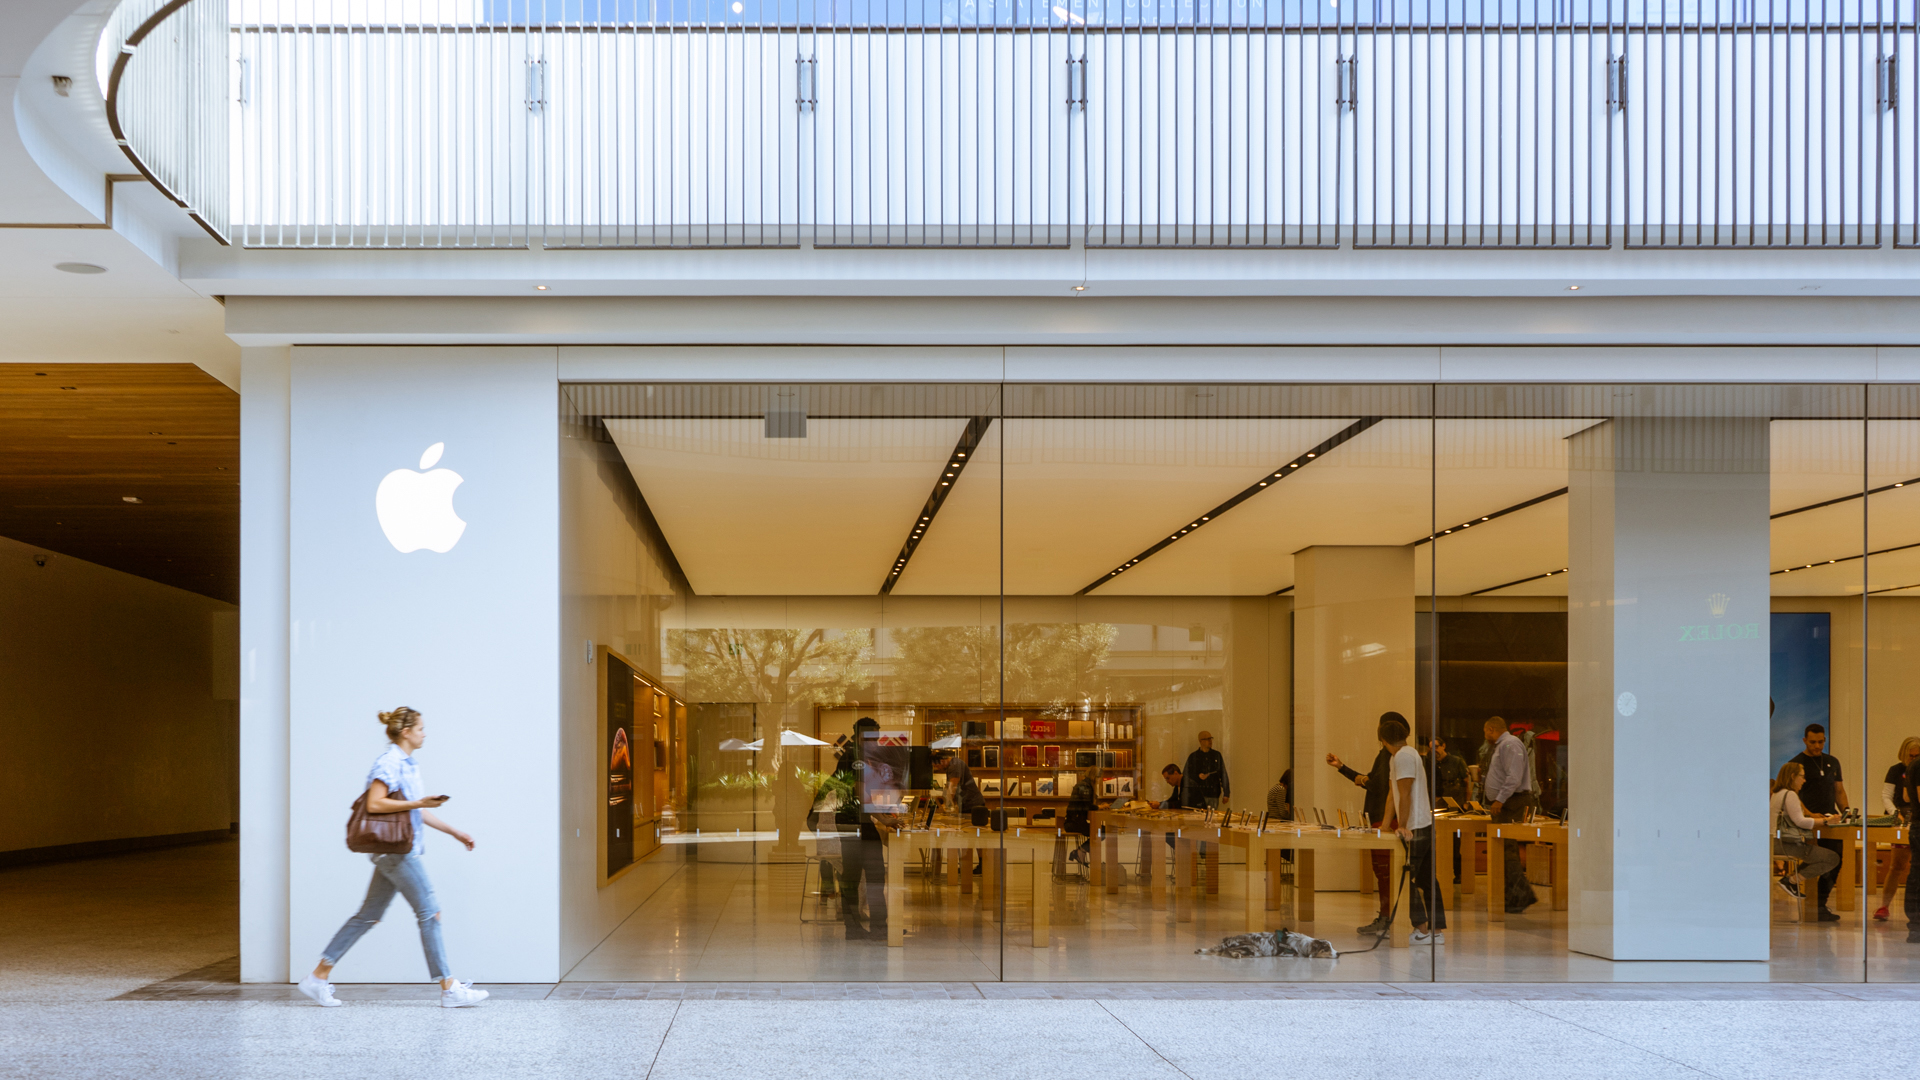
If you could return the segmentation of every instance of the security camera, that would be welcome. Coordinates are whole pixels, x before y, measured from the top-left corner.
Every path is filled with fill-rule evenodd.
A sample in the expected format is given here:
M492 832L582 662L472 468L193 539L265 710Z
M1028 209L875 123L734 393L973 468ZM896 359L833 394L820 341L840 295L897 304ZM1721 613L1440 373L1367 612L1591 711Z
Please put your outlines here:
M44 554L35 554L33 557L34 564L38 567L46 567L48 560L48 556Z

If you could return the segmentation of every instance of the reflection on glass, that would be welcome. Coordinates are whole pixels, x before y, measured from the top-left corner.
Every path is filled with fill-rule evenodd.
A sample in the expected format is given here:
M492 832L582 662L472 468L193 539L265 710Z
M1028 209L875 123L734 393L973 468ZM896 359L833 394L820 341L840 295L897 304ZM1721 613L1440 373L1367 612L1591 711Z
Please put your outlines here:
M638 791L661 791L661 845L606 881L631 913L582 961L581 978L1314 980L1910 979L1920 972L1907 938L1905 757L1920 758L1902 655L1920 612L1920 407L1895 387L1878 390L1870 420L1859 387L1509 386L1451 387L1028 386L605 386L568 388L577 423L569 615L686 703L684 729L631 738ZM1806 774L1797 794L1834 866L1776 834L1773 781L1790 761Z

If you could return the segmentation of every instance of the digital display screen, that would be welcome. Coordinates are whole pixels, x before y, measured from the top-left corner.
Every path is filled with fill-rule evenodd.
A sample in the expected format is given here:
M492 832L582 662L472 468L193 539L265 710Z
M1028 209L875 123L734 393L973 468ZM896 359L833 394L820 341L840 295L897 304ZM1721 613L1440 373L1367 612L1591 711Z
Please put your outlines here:
M634 857L634 839L633 834L636 762L633 740L634 701L634 674L631 667L609 653L605 656L606 698L606 791L607 795L605 839L606 847L606 871L609 876L632 864Z

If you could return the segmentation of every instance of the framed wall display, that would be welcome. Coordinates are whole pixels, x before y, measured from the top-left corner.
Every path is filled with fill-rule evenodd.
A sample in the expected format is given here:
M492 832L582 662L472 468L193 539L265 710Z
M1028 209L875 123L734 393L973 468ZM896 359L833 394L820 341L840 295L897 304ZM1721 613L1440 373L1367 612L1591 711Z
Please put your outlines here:
M602 665L605 681L604 746L605 835L604 839L605 873L609 878L627 868L634 861L634 825L635 813L634 692L636 686L633 669L619 656L608 651Z
M684 729L685 704L629 659L606 646L597 646L595 657L599 672L596 693L600 708L600 743L598 769L602 771L602 797L606 808L595 858L601 863L601 885L608 883L660 848L662 830L672 831L684 805L687 752L685 739L676 736L676 728Z

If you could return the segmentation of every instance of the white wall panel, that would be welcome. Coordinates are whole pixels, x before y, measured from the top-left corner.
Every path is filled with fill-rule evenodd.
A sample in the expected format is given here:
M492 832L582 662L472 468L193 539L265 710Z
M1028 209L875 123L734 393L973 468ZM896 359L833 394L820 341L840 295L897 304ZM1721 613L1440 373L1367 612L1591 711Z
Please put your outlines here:
M423 712L430 734L419 760L432 793L452 795L441 815L477 837L471 854L440 833L430 834L425 857L441 904L452 967L461 979L539 982L558 978L559 729L556 654L559 594L557 411L553 348L300 348L293 352L291 392L290 611L290 963L296 973L311 965L333 932L356 908L371 874L368 860L344 849L344 822L384 741L375 713L405 703ZM375 489L390 471L414 467L432 443L446 444L438 466L461 474L453 505L467 527L450 551L400 553L385 537L373 510ZM426 978L417 933L403 900L336 969L338 981L408 981Z

